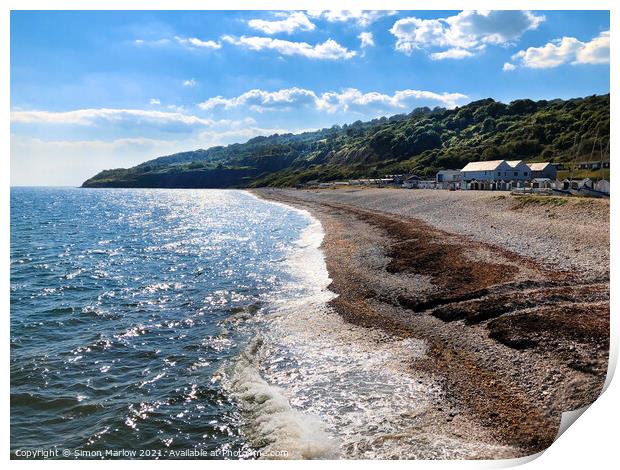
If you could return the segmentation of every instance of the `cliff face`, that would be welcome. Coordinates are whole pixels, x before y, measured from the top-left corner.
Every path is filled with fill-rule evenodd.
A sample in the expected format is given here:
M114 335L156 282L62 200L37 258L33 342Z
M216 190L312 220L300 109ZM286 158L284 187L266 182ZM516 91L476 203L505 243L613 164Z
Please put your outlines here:
M117 173L113 169L114 174L110 175L104 172L98 174L83 183L82 187L143 188L226 188L246 186L257 173L251 169L240 169L218 168L201 170L181 169L172 168L168 170L155 172L143 172L127 170Z
M506 105L488 98L452 110L420 108L410 113L340 126L295 135L286 134L252 138L247 143L201 149L157 158L129 169L105 170L84 182L83 187L132 187L211 188L266 186L289 186L317 179L324 181L366 176L380 176L387 173L411 172L429 176L444 168L460 168L472 160L521 159L531 161L569 162L576 158L580 160L608 158L610 99L608 94L583 98L547 101L518 100Z

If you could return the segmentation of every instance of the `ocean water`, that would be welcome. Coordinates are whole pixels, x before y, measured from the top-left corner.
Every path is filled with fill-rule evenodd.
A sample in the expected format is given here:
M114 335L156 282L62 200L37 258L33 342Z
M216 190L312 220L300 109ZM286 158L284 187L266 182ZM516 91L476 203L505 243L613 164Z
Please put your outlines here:
M12 188L11 193L11 457L22 458L26 451L52 451L51 456L71 458L440 458L471 457L503 450L418 428L418 416L423 416L440 390L431 379L413 374L410 361L425 354L425 343L417 340L396 340L381 333L347 324L327 304L334 297L320 247L323 227L306 212L259 199L244 191L46 188Z
M54 189L50 188L12 188L11 201L11 449L53 448L84 449L188 449L243 451L250 447L240 431L240 412L212 376L246 344L247 331L226 331L229 320L251 315L266 307L293 278L284 266L292 245L309 223L308 216L280 205L265 203L246 193L231 191Z

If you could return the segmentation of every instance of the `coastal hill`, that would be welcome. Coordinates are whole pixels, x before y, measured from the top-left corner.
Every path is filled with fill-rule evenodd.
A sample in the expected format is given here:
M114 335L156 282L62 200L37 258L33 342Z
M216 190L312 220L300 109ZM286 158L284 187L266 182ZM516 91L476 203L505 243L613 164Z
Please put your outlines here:
M277 134L252 138L246 142L179 153L154 159L128 169L105 170L84 182L83 187L225 188L271 186L293 186L315 180L330 181L398 173L411 173L431 177L438 169L461 168L470 161L508 159L564 163L580 161L607 159L610 129L610 94L565 100L536 101L522 99L506 104L490 99L479 100L454 109L420 107L407 114L402 114L297 134Z

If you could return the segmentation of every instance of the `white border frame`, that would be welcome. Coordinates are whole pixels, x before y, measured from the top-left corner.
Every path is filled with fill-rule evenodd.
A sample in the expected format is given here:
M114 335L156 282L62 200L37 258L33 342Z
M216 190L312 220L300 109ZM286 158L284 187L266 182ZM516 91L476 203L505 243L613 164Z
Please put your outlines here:
M610 371L605 392L557 441L538 457L504 461L409 461L397 462L375 461L338 461L337 465L348 468L383 466L437 468L502 468L528 463L528 468L546 469L550 467L579 468L611 468L611 462L618 462L618 423L620 404L620 387L617 380L610 382L616 366L618 349L618 313L614 295L617 285L615 273L618 267L618 255L616 230L618 219L614 198L620 188L616 179L612 179L611 220L612 234L611 241L611 320ZM222 2L187 0L154 0L150 1L124 0L49 0L4 0L0 22L1 71L0 75L2 108L1 113L3 125L0 142L3 150L0 176L3 180L0 214L4 229L1 235L5 248L2 252L0 262L6 270L2 280L1 294L5 313L1 369L4 394L2 438L5 445L3 459L8 461L10 456L10 411L9 342L10 282L9 265L10 129L10 10L218 10ZM619 17L617 2L596 0L584 1L559 1L505 0L499 5L497 1L433 1L430 9L428 2L414 1L360 1L344 0L337 3L340 9L454 10L471 9L523 9L546 10L610 10L612 53L616 50L613 44ZM10 465L20 468L40 467L55 468L94 466L147 468L152 465L171 467L179 465L178 461L106 461L102 462L80 461L11 461ZM224 9L231 10L330 9L334 7L334 1L228 0ZM612 54L610 87L612 116L611 127L612 149L615 143L614 131L618 129L617 120L619 78L617 73L618 59ZM185 461L181 464L193 467L215 466L265 468L269 466L289 466L289 462ZM303 467L321 464L316 462L295 462Z

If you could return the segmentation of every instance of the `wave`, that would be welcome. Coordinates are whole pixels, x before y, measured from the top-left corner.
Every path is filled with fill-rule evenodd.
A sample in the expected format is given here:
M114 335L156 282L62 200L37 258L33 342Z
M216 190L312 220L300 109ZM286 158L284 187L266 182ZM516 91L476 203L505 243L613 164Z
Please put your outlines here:
M316 414L305 412L291 405L284 388L268 382L262 375L262 363L272 354L265 345L265 335L258 333L235 361L228 373L222 372L222 386L241 409L247 423L243 432L260 456L295 459L326 459L339 457L339 440L326 431L326 426ZM330 282L322 255L319 249L324 235L321 224L306 211L270 201L270 204L278 205L302 214L309 222L285 259L279 261L294 274L295 280L274 296L264 311L271 312L266 323L256 322L251 326L259 330L271 328L269 317L286 313L283 309L303 310L308 302L324 304L336 295L326 289ZM254 309L251 316L244 312L243 319L249 319L259 309ZM297 273L305 271L304 279L300 280ZM239 327L239 318L233 316L235 323Z
M236 361L230 375L223 380L223 385L240 407L249 422L244 433L254 447L260 449L259 454L264 456L277 455L292 459L310 459L333 458L337 456L337 443L326 432L323 424L318 417L293 409L281 388L267 383L262 377L259 370L263 339L258 335Z

